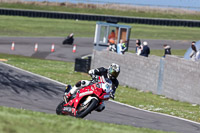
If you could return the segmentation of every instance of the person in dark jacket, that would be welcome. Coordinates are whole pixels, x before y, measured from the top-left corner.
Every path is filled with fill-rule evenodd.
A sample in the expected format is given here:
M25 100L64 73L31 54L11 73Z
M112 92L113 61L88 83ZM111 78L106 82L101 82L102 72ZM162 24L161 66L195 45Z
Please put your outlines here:
M145 40L145 42L143 42L143 46L144 45L142 50L140 54L142 56L148 57L148 56L150 53L150 47L149 49L148 44Z
M163 45L164 51L164 56L162 57L165 57L167 55L171 55L171 47L169 45L165 44Z
M63 42L63 44L71 44L72 45L74 41L74 37L73 39L74 34L72 33L68 36L67 37Z
M138 53L138 48L140 47L141 43L140 39L137 39L136 42L136 46L135 53Z

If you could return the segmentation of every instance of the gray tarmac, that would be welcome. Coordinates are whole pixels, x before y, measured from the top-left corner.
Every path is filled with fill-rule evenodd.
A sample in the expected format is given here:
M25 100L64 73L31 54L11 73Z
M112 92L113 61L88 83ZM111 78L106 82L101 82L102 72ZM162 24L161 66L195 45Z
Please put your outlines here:
M17 69L5 64L0 62L0 106L5 106L25 109L30 110L55 114L55 110L57 105L61 101L65 87L64 85L30 73ZM148 128L166 131L172 131L180 133L200 133L200 124L179 119L159 114L143 111L123 105L115 103L109 100L106 104L106 109L100 113L94 111L85 118L84 119L100 121L110 123L135 126L138 127Z
M0 106L5 106L19 108L36 111L50 113L55 114L55 110L57 105L61 101L65 87L64 85L44 78L39 77L29 73L13 68L2 63L0 63ZM55 60L67 61L74 62L75 58L79 58L83 56L92 54L93 50L93 38L75 38L76 49L76 53L72 53L73 45L61 45L64 38L60 37L0 37L0 53L4 53L17 55L21 55L36 58ZM106 104L106 109L102 112L93 112L84 119L86 119L119 124L148 128L166 131L171 131L183 133L200 133L200 124L195 123L182 120L162 115L139 110L109 101ZM172 49L187 49L190 45L190 41L181 41L159 40L141 40L143 41L147 41L151 49L162 49L163 44L167 44L171 45ZM135 38L130 40L129 50L135 50ZM15 49L13 52L11 49L11 43L15 41ZM38 43L39 47L37 52L34 52L35 43ZM51 52L51 46L54 42L55 46L55 52Z
M90 55L92 54L93 50L93 38L75 38L74 44L76 44L76 52L74 53L72 52L73 46L71 45L62 45L62 41L66 38L62 37L0 37L0 53L4 53L17 55L21 55L36 58L66 61L74 62L75 58L79 58L83 56ZM175 40L177 41L171 40L145 40L145 39L141 41L147 41L150 48L151 49L163 49L163 44L169 44L172 48L173 49L188 49L190 46L191 41L187 41ZM129 50L135 50L135 39L130 39L129 48ZM55 43L55 52L51 52L51 45ZM15 44L15 49L13 52L11 49L11 45L13 41ZM34 51L35 43L38 43L38 51L36 52Z

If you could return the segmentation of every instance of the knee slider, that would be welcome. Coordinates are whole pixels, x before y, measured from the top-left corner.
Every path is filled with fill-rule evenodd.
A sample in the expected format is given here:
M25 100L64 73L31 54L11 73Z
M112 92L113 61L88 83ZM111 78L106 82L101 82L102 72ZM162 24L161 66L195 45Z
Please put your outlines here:
M80 81L78 82L77 82L75 86L78 87L82 86L81 85L81 81Z

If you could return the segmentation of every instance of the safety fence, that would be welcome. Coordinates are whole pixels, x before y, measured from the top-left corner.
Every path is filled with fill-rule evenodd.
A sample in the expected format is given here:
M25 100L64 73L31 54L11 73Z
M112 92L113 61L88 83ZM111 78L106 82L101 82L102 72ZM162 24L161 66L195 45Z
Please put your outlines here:
M18 16L37 17L51 18L62 19L71 19L78 20L97 21L102 21L113 20L118 22L127 23L132 23L145 24L156 25L175 26L179 26L196 27L200 27L200 21L190 20L182 20L174 19L176 20L169 19L165 19L149 18L131 17L114 16L106 15L108 16L103 15L89 14L85 14L69 13L57 12L43 11L29 10L11 9L1 8L0 11L0 15L7 15Z

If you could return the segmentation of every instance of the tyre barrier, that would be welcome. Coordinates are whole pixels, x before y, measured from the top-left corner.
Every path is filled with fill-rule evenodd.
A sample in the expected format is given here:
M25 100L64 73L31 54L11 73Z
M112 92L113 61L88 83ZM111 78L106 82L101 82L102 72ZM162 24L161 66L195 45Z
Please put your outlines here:
M91 56L89 56L88 59L84 59L78 58L75 59L75 64L74 71L81 72L89 73L87 72L90 70L91 60Z
M188 20L172 19L168 19L150 18L132 17L113 16L109 15L105 16L106 15L87 14L68 13L60 12L42 11L34 10L30 10L12 9L0 8L0 15L8 15L17 16L36 17L52 18L59 19L71 19L78 20L97 21L106 21L110 19L113 19L118 21L116 22L128 23L147 24L152 25L156 25L175 26L196 27L200 27L200 21L196 20Z

